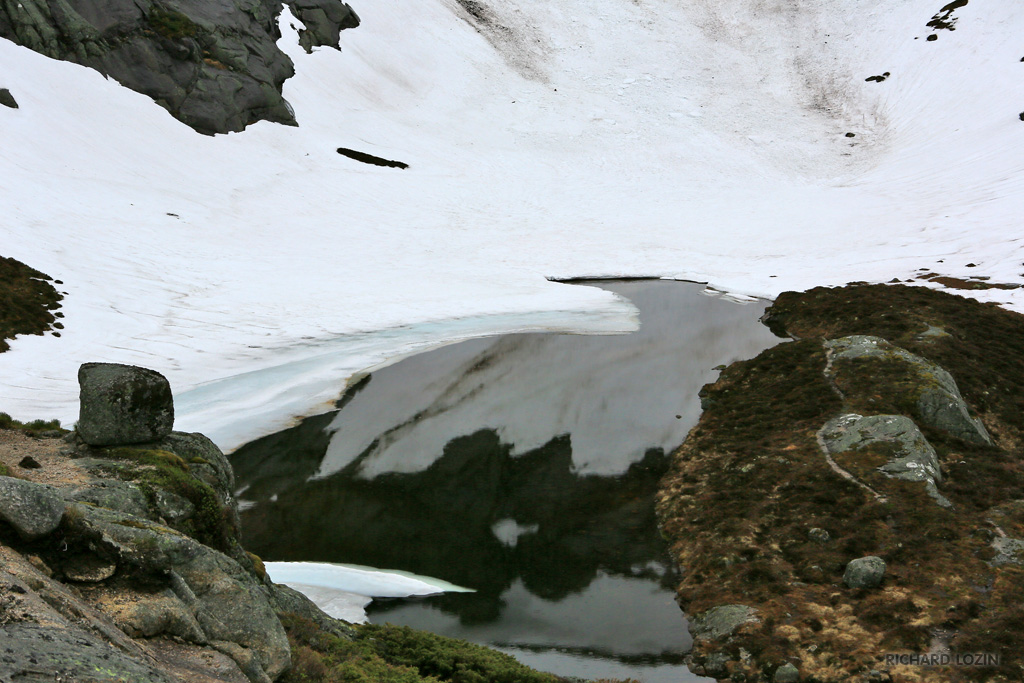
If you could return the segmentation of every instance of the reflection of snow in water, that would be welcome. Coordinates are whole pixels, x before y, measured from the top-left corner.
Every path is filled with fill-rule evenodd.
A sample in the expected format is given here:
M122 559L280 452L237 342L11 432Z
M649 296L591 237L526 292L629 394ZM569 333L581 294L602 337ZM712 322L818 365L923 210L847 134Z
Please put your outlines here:
M346 466L369 449L370 454L359 470L367 478L381 473L422 471L438 458L449 441L477 429L493 428L517 455L538 448L560 434L571 434L574 466L582 474L619 474L652 447L671 449L680 443L699 415L698 387L714 378L713 366L752 356L779 340L755 322L764 305L742 306L716 297L702 296L697 285L644 281L606 283L601 286L626 297L640 309L640 331L612 337L550 334L517 335L475 340L405 359L400 366L375 372L369 384L340 412L329 429L336 433L317 476L326 476Z
M497 646L524 662L551 672L577 676L585 675L589 661L595 676L640 677L649 681L661 680L657 673L667 676L666 681L704 680L696 677L688 678L684 667L657 660L681 655L689 649L691 641L672 592L648 580L599 574L586 589L554 603L534 595L518 580L500 596L505 604L500 622L464 623L458 618L421 603L386 605L369 616L374 623L398 623L454 637ZM644 660L619 664L623 672L615 674L616 659L635 657Z
M552 601L536 596L518 579L500 596L505 605L501 620L482 623L464 623L457 617L417 603L382 607L380 612L371 614L371 621L399 623L440 633L447 636L514 647L542 646L592 650L611 656L648 655L686 652L691 643L684 620L674 600L673 592L645 579L611 576L601 572L585 589L557 601Z
M399 598L417 596L435 595L444 592L473 592L468 589L437 579L395 570L382 570L364 566L309 562L266 562L265 567L268 575L274 582L288 585L308 597L329 615L351 622L366 622L365 608L374 597Z
M515 547L518 543L520 536L535 533L539 530L539 524L520 525L513 519L502 519L495 523L491 529L495 537L507 547Z

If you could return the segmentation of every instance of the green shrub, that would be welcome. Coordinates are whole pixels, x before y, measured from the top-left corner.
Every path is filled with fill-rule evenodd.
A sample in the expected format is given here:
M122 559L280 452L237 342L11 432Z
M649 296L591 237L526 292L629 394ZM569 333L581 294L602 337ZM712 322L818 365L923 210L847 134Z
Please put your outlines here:
M534 671L507 655L479 645L401 626L368 624L355 627L355 636L352 640L325 633L309 620L292 614L281 615L292 647L293 668L281 679L283 683L556 683L559 679L553 675Z
M24 423L14 419L6 413L0 412L0 429L13 430L18 430L30 435L37 435L42 432L49 431L59 431L66 434L69 430L61 428L59 420L50 420L48 421L39 419Z

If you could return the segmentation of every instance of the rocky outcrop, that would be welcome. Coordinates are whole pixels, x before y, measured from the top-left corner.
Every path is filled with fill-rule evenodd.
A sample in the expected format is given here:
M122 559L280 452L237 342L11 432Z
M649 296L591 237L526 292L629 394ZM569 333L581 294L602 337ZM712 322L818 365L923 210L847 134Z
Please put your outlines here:
M44 55L92 67L129 88L153 98L171 114L199 132L209 134L238 131L261 119L295 126L295 114L281 94L283 82L295 72L291 61L275 44L281 36L276 21L283 7L281 0L176 0L171 4L149 0L0 0L0 35ZM358 16L341 0L294 0L294 13L308 25L301 35L307 51L316 45L338 45L338 31L358 25Z
M0 88L0 105L14 109L18 109L19 105L8 88Z
M693 671L732 681L964 683L977 680L1015 680L1021 671L1024 634L1015 626L1024 616L1019 597L1024 588L1024 466L1019 445L1024 442L1024 316L933 290L898 286L852 286L781 295L764 318L773 330L795 339L731 366L701 392L705 412L674 457L658 493L658 520L682 572L676 595L685 612L704 616L745 604L759 617L720 637L693 621L694 646L688 663ZM883 653L982 652L1000 654L1000 662L987 667L912 667L885 661Z
M82 432L70 435L60 448L34 449L36 468L17 468L26 479L0 476L0 634L7 654L0 662L1 680L51 680L55 672L75 680L90 680L96 666L108 673L102 679L163 683L172 680L272 682L290 667L291 647L278 615L287 609L329 627L334 622L304 597L272 584L256 560L238 544L238 508L231 494L235 477L223 453L205 435L170 432L173 409L170 389L161 375L141 368L88 363L82 370ZM24 460L23 450L10 452L9 463ZM341 624L328 632L346 635Z
M232 559L170 528L130 514L79 504L69 508L67 532L101 557L116 564L124 577L150 576L150 586L132 588L131 583L89 587L81 591L85 599L112 618L126 633L137 637L174 636L196 644L210 644L233 658L252 681L273 680L287 668L290 658L287 638L273 608L269 589ZM132 599L126 600L126 591L130 591Z
M972 417L955 381L948 371L928 360L900 348L877 336L855 335L825 341L830 361L827 372L842 391L845 375L857 372L857 365L873 362L868 368L872 374L886 374L891 399L905 405L915 418L922 423L971 443L992 444L991 439L981 421Z
M104 363L86 363L81 366L78 375L80 387L80 415L77 432L85 443L94 446L124 445L155 441L169 435L173 426L174 416L173 401L169 383L160 373L141 367Z

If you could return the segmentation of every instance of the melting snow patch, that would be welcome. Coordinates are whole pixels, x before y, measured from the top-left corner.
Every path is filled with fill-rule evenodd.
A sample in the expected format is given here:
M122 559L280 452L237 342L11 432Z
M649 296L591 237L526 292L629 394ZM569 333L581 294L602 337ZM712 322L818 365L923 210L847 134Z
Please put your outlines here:
M274 582L287 585L304 594L329 615L351 622L361 623L366 621L365 607L375 598L398 598L433 595L446 592L473 592L472 589L461 587L438 579L395 570L384 570L358 565L306 562L266 562L265 567L268 575Z

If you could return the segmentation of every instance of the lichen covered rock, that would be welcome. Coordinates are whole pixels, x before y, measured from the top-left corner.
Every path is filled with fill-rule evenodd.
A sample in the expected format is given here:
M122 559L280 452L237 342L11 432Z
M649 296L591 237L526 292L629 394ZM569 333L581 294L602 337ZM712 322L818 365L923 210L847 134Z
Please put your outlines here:
M689 630L695 639L717 639L729 636L743 624L757 622L756 610L744 605L733 604L714 607L697 616L692 617L689 621Z
M70 533L87 540L91 547L127 568L127 572L165 578L163 588L125 607L122 590L112 599L97 591L85 594L94 598L94 605L109 615L130 634L149 636L168 634L201 643L220 641L238 646L222 649L228 656L244 654L238 665L249 675L255 661L261 673L250 680L274 679L290 665L290 651L287 638L272 606L270 591L230 558L168 527L124 513L76 504L68 517Z
M911 353L877 336L865 335L853 335L823 342L829 353L830 363L827 372L841 390L847 391L852 387L846 376L860 371L858 365L872 362L880 368L871 367L868 373L890 377L887 390L900 389L891 399L903 404L920 423L945 432L970 443L991 444L991 438L981 421L971 416L954 379L945 369L922 357Z
M893 447L888 461L878 469L890 476L910 481L941 481L941 472L936 452L911 419L901 415L885 415L863 416L855 414L846 414L829 421L819 433L828 450L833 454L860 450L873 445L884 444Z
M882 558L875 556L866 556L850 561L847 565L843 577L844 583L851 588L865 589L879 587L885 575L886 563Z

